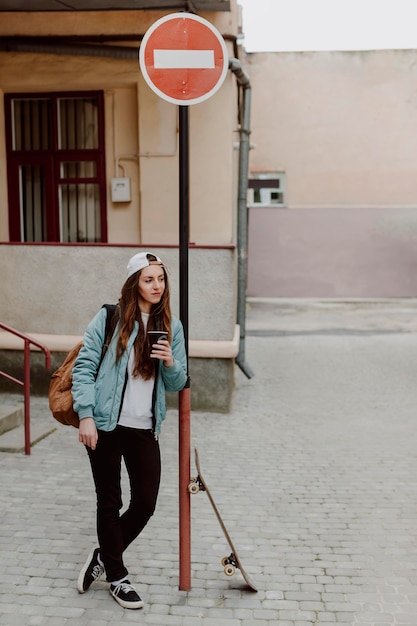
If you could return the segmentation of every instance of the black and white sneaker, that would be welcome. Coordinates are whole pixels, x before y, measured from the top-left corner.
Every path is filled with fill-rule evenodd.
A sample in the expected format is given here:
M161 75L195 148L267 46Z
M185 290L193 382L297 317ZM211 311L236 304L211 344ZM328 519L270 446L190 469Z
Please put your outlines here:
M143 607L144 603L140 597L137 593L134 587L131 585L129 580L125 580L115 585L110 584L109 592L113 597L122 607L130 609L138 609Z
M85 593L90 587L93 582L98 581L104 572L103 566L99 563L98 558L99 552L99 548L93 548L90 552L86 562L81 570L78 578L77 587L79 593Z

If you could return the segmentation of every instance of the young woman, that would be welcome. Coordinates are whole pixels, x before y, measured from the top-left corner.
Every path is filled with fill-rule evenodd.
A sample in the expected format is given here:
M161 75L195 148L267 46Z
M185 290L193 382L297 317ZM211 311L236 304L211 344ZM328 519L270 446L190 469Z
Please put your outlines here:
M103 344L105 343L106 309L102 308L91 321L86 330L83 345L74 367L72 391L74 407L80 418L79 441L85 445L89 456L97 497L97 521L98 547L93 547L79 575L77 589L83 594L105 571L111 596L123 607L135 609L143 607L143 602L128 578L128 572L123 561L123 553L129 545L141 532L154 512L160 481L160 455L158 437L166 412L165 391L180 391L187 382L184 336L181 322L171 315L169 287L166 268L158 257L148 252L140 252L131 258L127 267L127 279L123 286L115 315L119 318L105 355L101 362ZM121 482L121 463L122 457L128 473L131 493L129 507L120 515L122 505ZM163 330L168 332L167 340L161 339L156 343L147 340L148 330Z

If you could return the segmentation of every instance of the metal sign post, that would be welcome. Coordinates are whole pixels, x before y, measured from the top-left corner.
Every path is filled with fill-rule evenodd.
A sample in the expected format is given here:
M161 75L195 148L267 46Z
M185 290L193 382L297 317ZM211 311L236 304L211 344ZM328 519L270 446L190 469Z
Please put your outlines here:
M176 13L164 17L153 24L145 34L140 47L139 56L140 67L144 78L151 89L164 100L179 105L179 236L180 316L184 329L187 359L187 375L188 373L188 310L189 186L189 105L199 103L211 97L221 86L226 76L228 68L228 59L227 50L224 40L211 23L193 14ZM179 394L179 508L180 566L179 589L187 591L191 589L191 520L190 497L188 486L190 479L190 458L191 438L190 433L191 393L189 379L187 385Z

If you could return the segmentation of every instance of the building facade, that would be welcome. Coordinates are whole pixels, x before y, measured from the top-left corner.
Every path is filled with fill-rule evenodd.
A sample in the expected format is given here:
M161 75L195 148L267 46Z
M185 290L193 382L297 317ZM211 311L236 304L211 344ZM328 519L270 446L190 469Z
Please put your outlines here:
M104 302L117 302L125 275L125 267L130 256L140 249L151 249L165 259L170 267L174 313L179 315L179 107L158 97L145 82L139 68L138 53L144 33L160 18L168 14L163 2L77 2L77 10L64 9L62 4L43 0L14 2L1 1L0 10L0 259L2 270L0 320L26 333L39 335L55 347L59 359L70 340L82 334L90 318ZM189 107L189 249L189 330L193 405L220 411L228 410L234 385L234 359L238 351L237 312L237 210L239 179L239 83L231 70L220 88L209 100ZM200 16L213 24L224 38L230 59L237 59L238 10L235 1L194 2ZM187 3L178 1L178 10L187 9Z
M295 297L383 297L414 296L417 292L417 98L415 85L417 76L417 50L384 50L361 52L249 53L245 60L253 88L249 194L249 261L248 294L254 296Z

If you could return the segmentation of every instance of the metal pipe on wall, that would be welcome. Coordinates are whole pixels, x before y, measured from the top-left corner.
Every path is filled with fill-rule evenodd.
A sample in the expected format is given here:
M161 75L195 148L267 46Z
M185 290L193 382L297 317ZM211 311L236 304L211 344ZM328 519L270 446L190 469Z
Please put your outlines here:
M229 67L234 74L242 91L242 106L239 131L240 136L239 145L238 190L238 216L237 237L238 259L238 286L237 319L240 329L239 351L235 361L242 371L249 379L255 375L245 359L246 313L247 258L248 254L248 221L247 198L248 176L250 141L251 86L249 77L242 68L241 61L232 57L229 61Z

